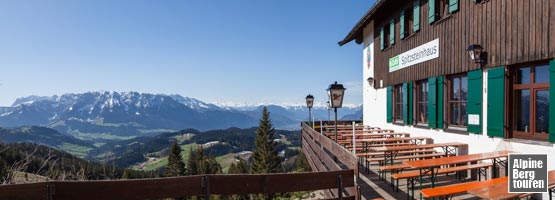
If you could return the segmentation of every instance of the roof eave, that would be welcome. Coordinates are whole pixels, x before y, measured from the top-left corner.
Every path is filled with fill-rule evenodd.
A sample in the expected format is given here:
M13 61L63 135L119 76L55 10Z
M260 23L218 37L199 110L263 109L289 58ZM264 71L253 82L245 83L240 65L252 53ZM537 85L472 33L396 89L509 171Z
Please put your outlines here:
M362 39L363 30L366 25L373 19L374 15L376 12L386 0L377 0L377 1L365 14L357 23L343 40L338 42L339 46L342 46L352 41L352 40L356 40L356 44L360 44L363 42Z

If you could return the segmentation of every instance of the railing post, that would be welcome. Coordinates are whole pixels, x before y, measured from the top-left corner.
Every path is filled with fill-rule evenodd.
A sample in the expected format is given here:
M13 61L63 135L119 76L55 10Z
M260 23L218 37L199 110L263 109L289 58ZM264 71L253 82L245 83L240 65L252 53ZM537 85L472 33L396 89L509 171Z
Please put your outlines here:
M202 177L202 180L201 185L203 189L204 193L204 199L209 200L210 198L210 188L209 179L208 175L206 175Z
M338 175L337 177L338 193L338 199L341 200L342 200L342 196L343 196L342 192L343 190L342 179L341 175Z
M320 122L320 134L323 135L323 123L321 119Z
M352 138L353 154L355 157L356 159L356 143L355 139L356 141L355 132L356 132L355 127L355 121L353 121L352 124Z
M53 197L55 194L55 185L51 183L47 183L46 188L47 186L47 200L51 200L55 199Z

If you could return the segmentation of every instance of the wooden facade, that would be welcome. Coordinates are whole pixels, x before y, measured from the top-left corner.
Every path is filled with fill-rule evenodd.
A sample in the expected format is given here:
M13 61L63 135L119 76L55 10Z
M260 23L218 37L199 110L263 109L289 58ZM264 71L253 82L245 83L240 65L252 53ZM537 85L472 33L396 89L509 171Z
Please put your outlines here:
M384 2L380 9L373 15L374 27L374 78L378 83L383 79L383 87L398 84L405 82L423 80L431 77L455 74L480 69L480 65L472 62L466 50L469 45L478 44L482 46L487 54L487 63L483 68L506 66L533 61L545 60L555 58L555 1L551 0L491 0L476 4L470 0L459 0L459 8L457 12L450 14L444 14L441 18L432 24L428 24L428 0L420 0L420 31L413 33L411 28L410 35L401 40L399 35L400 27L399 20L401 11L412 8L414 1L405 1L403 6L397 1L390 0ZM439 58L407 67L390 73L389 68L389 58L393 57L437 38L439 38ZM389 22L395 18L395 44L383 50L380 49L380 28ZM381 84L375 84L376 89ZM389 43L389 38L384 39Z

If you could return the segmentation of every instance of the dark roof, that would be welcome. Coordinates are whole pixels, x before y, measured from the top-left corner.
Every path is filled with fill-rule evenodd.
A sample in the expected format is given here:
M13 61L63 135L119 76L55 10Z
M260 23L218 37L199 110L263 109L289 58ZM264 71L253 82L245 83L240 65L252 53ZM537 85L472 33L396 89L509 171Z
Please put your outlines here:
M343 40L337 43L341 46L350 42L356 39L356 41L359 45L362 41L362 37L363 33L362 33L364 28L371 20L376 12L383 4L386 0L377 0L376 2L365 14L357 23Z

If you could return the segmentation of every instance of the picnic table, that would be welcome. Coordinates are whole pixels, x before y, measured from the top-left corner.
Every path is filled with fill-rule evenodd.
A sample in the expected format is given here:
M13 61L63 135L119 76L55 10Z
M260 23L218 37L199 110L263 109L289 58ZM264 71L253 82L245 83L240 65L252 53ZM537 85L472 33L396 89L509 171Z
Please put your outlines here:
M370 148L367 150L371 151L374 151L383 152L384 162L382 163L387 164L389 160L389 163L392 165L395 158L399 151L419 149L440 148L444 150L446 156L452 155L456 155L457 149L461 147L467 147L468 145L464 143L456 142L449 142L451 143L446 143L426 144L418 145L396 146L392 146L376 147Z
M355 133L356 138L380 138L399 137L408 137L411 135L408 133ZM341 133L340 136L347 138L352 138L354 134L350 133Z
M359 133L393 133L394 131L395 130L387 129L369 129L371 130L363 129L355 129L356 134L357 133L361 132ZM349 129L338 130L338 133L352 133L352 129L353 128Z
M377 138L361 139L357 139L356 141L368 144L377 143L398 143L396 142L407 143L405 142L416 144L422 144L422 141L425 140L429 141L433 141L432 138L428 137L396 137L394 138Z
M496 151L498 152L493 152L473 154L456 156L440 158L424 160L407 161L407 162L402 163L411 168L419 170L419 177L420 191L422 188L422 184L424 176L429 176L431 181L431 186L433 189L434 185L435 179L441 166L451 165L465 163L474 162L491 159L493 160L493 167L495 170L496 164L501 163L500 159L508 157L509 153L515 153L511 151ZM410 185L414 186L414 181L412 181ZM422 198L422 194L420 194L420 198Z
M528 195L530 194L516 193L508 193L508 179L507 182L502 182L494 184L484 187L472 189L467 192L478 197L486 199L510 199L519 198L519 197ZM548 172L548 187L550 198L551 200L552 191L555 187L555 170L553 170Z

